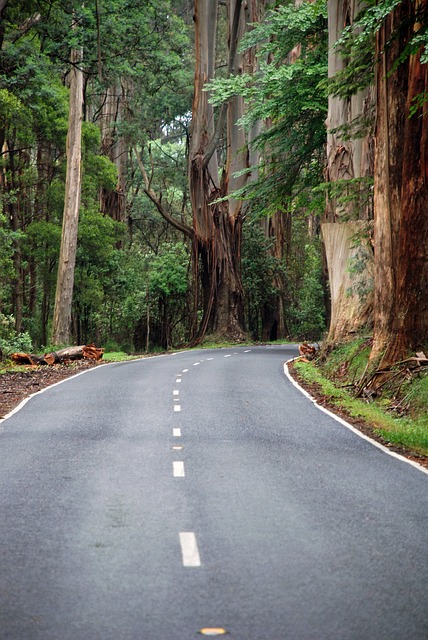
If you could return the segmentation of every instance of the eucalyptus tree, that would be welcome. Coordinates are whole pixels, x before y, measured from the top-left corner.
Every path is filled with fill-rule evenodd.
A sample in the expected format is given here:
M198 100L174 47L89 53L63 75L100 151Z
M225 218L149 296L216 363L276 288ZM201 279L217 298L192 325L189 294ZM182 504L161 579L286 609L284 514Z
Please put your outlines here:
M327 134L327 158L325 175L327 191L326 209L321 226L327 264L331 299L331 314L328 341L332 342L344 340L352 333L371 329L373 318L373 253L370 241L373 230L373 203L372 190L374 166L374 88L372 82L363 87L351 86L347 72L348 58L338 45L343 33L344 25L351 29L363 5L359 2L346 2L342 0L331 0L328 4L328 29L329 39L328 62L328 75L333 87L328 99ZM347 75L347 82L337 86L337 74Z
M209 331L240 341L244 336L244 319L240 259L243 215L242 200L238 198L224 199L231 191L239 187L246 178L241 175L237 178L232 174L246 168L246 143L242 130L237 123L243 112L242 97L235 95L222 102L217 114L208 98L207 83L215 79L216 57L216 39L219 16L219 3L208 0L195 1L194 12L195 34L195 76L189 156L189 179L193 218L195 250L201 266L203 290L203 317L200 329L200 336ZM239 75L242 71L237 50L238 44L246 28L246 18L242 0L229 0L227 4L228 46L225 63L228 77Z
M312 242L309 228L316 229L319 213L322 209L322 197L312 191L323 179L327 94L322 82L327 73L327 29L325 2L280 4L268 3L262 18L243 38L240 46L241 52L249 62L244 67L245 73L211 83L216 104L238 95L244 99L245 107L239 122L246 132L249 143L249 168L240 171L249 178L242 186L232 193L232 197L245 199L248 218L263 220L269 252L279 266L272 272L274 280L268 289L269 296L263 298L261 312L264 338L283 337L291 332L293 310L298 308L298 292L291 271L297 265L302 266L305 260L305 247ZM306 238L302 237L299 219L302 215L308 222Z
M374 79L376 91L374 194L374 337L372 357L388 364L404 356L407 351L425 346L428 333L428 229L427 143L428 119L426 103L428 85L427 64L427 20L428 10L426 1L418 2L393 0L366 7L352 26L345 30L341 40L349 61L347 73L339 74L338 81L355 93Z
M403 0L388 13L376 35L376 56L379 61L376 67L376 117L375 204L375 316L373 357L383 353L383 363L390 363L402 358L408 351L427 346L428 323L428 115L426 102L428 94L428 69L427 44L428 6L426 0L418 2Z
M71 51L70 90L68 129L66 145L66 159L67 163L62 231L57 277L54 312L52 327L52 344L57 345L70 343L72 304L77 246L79 214L81 199L82 165L81 149L82 145L83 87L82 51L78 48ZM75 22L72 28L76 28Z

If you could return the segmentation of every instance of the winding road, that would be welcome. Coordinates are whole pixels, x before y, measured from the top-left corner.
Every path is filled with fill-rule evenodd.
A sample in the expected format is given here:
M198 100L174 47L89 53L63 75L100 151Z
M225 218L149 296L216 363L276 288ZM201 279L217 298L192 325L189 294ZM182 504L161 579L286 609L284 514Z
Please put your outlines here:
M0 425L0 640L185 640L224 635L232 640L424 640L428 639L428 475L404 461L391 456L325 414L288 381L283 363L297 353L294 345L192 351L98 367L43 391Z

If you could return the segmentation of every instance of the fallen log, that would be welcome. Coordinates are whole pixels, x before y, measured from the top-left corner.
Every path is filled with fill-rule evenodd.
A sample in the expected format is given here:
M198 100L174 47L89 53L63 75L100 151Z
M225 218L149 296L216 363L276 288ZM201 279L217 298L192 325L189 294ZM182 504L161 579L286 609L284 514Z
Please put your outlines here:
M30 354L18 352L12 354L11 357L12 362L19 365L42 365L47 363L44 360L44 356L38 356L34 354Z
M15 353L11 355L11 359L15 364L46 365L52 365L82 359L88 359L98 361L102 359L104 351L102 348L98 348L93 344L87 344L89 345L84 345L65 348L55 352L46 353L42 356L38 356L34 354L20 353Z
M97 348L93 343L88 345L84 345L66 348L58 351L49 353L44 355L44 360L50 365L81 359L88 359L98 361L103 357L104 349Z

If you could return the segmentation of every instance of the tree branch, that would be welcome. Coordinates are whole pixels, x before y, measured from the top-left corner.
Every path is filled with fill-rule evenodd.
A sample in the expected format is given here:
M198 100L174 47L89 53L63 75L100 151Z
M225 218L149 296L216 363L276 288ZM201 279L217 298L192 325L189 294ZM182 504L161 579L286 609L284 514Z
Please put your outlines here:
M153 203L162 217L172 226L191 239L194 237L194 229L190 226L174 218L164 207L159 197L154 191L151 186L151 180L148 175L139 153L134 145L133 148L143 180L144 186L144 192Z

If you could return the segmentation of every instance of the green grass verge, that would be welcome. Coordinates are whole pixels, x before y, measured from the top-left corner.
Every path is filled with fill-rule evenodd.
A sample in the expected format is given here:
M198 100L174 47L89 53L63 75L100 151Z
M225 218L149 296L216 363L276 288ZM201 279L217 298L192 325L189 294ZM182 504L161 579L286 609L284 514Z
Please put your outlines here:
M102 362L119 362L131 360L144 356L128 355L127 353L123 352L108 352L103 354Z
M413 416L395 417L388 412L383 401L369 403L354 397L345 389L338 386L340 382L332 381L324 375L314 363L295 362L295 367L302 379L309 383L316 383L327 398L328 402L339 409L344 410L349 416L363 421L373 428L374 432L381 436L390 443L407 447L421 454L428 455L428 421L427 406L423 399L428 397L428 376L415 381L412 391L416 400L413 406ZM328 370L335 370L333 365L331 369L327 366ZM339 360L335 354L336 364Z

